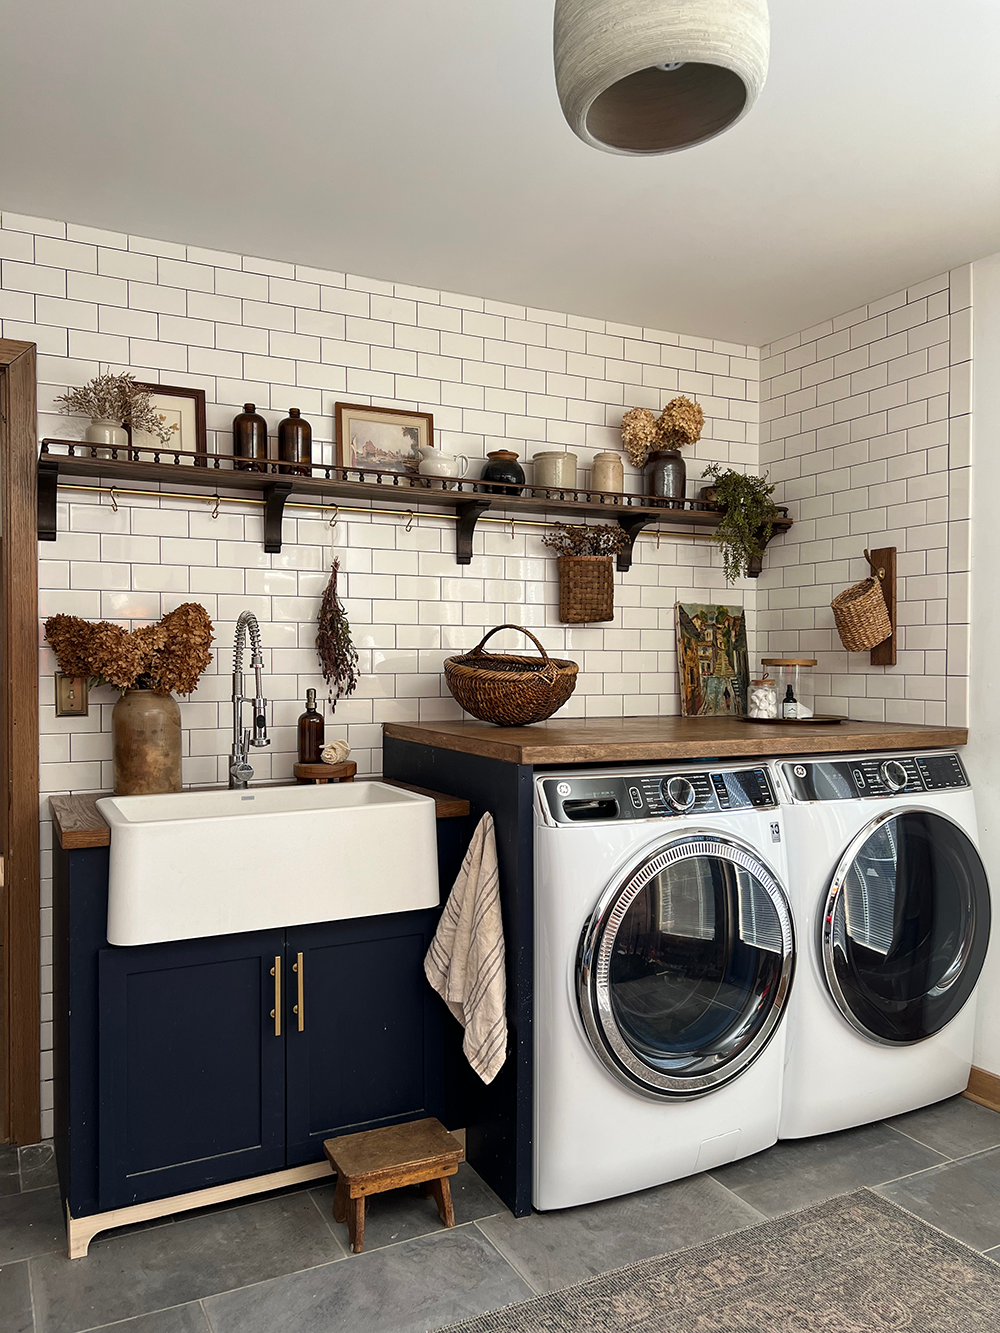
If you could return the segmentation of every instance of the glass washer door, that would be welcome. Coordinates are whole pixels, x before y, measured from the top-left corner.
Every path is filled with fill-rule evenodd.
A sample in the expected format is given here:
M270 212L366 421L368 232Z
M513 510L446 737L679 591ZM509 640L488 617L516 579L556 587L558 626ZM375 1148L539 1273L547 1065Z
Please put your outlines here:
M577 975L578 998L583 1022L595 1051L616 1079L657 1100L687 1098L704 1094L734 1079L760 1054L775 1031L786 1005L794 964L793 926L786 895L770 869L752 849L722 836L700 834L677 838L654 852L604 893L582 935Z
M991 910L988 880L980 856L968 836L951 820L929 810L913 809L884 814L866 826L850 844L834 874L821 921L821 949L826 980L835 1003L854 1028L871 1039L886 1045L914 1044L938 1032L962 1010L978 981L989 941Z

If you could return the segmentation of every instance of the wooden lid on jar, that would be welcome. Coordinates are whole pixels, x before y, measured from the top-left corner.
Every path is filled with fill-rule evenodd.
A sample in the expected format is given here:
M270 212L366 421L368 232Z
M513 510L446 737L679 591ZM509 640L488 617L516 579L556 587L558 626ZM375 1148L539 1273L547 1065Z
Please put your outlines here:
M771 658L761 658L761 666L796 667L815 667L817 664L817 659L771 657Z

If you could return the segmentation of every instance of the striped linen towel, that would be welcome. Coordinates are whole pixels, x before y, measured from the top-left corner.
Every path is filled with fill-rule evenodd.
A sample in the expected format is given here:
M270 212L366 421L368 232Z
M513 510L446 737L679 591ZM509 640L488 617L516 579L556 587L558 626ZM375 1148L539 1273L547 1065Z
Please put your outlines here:
M493 815L486 813L477 827L424 961L425 976L465 1029L463 1051L475 1071L487 1085L494 1079L505 1060L507 1046L505 960Z

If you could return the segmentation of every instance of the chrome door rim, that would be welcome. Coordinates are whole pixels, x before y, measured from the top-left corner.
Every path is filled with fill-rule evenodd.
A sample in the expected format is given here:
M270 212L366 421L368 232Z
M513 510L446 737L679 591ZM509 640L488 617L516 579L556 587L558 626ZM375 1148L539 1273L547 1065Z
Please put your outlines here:
M624 879L615 881L603 894L582 933L577 972L578 1003L584 1025L595 1053L618 1080L651 1098L677 1100L698 1097L733 1080L759 1056L775 1033L785 1010L794 968L794 932L790 905L780 883L759 852L735 839L712 833L691 833L678 837L645 858ZM748 1045L713 1071L686 1077L664 1074L642 1061L622 1038L612 1011L609 980L612 949L622 920L636 897L657 874L674 863L699 855L728 861L754 876L767 893L776 910L781 929L782 955L778 986L765 1021Z
M978 852L965 829L954 820L938 811L924 806L908 805L884 812L867 823L851 841L836 867L825 899L820 921L820 950L825 978L831 997L842 1015L856 1031L874 1043L891 1048L917 1045L936 1036L936 1032L911 1040L893 1040L874 1032L863 1023L851 1007L837 977L834 956L836 914L841 901L847 878L862 848L876 830L886 823L908 814L932 815L952 825L969 842L978 857ZM973 947L975 932L974 928L966 934L959 960L960 966L952 965L948 987L961 975Z

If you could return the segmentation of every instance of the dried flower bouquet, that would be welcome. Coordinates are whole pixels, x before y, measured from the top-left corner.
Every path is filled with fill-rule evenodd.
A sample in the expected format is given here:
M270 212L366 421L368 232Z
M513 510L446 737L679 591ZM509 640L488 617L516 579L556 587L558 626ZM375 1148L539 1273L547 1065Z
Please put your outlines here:
M132 688L149 688L163 697L173 692L186 695L195 689L201 675L213 658L208 649L214 637L212 623L204 607L196 603L185 603L166 615L155 625L143 626L131 631L111 622L91 622L70 615L57 615L45 620L45 635L56 656L59 669L67 676L88 678L97 683L108 683L123 691Z
M109 421L129 427L134 431L150 433L166 444L172 437L172 430L155 411L150 393L138 386L133 375L108 373L96 377L85 384L71 389L68 393L57 397L55 401L63 405L59 410L65 414L86 416L94 420Z
M632 464L639 469L644 466L650 453L662 449L677 449L698 441L704 426L704 412L700 405L683 396L671 399L658 418L647 408L633 408L625 413L622 420L622 438Z

